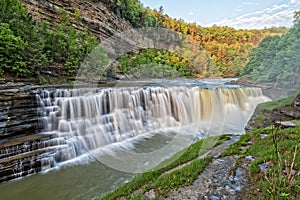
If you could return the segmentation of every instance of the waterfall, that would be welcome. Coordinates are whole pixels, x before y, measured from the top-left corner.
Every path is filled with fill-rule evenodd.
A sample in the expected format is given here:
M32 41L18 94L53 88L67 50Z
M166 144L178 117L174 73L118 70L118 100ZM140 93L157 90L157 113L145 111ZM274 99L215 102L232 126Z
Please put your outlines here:
M57 145L57 149L53 157L56 162L62 162L74 158L87 152L108 145L124 141L153 132L157 132L172 128L191 127L196 131L200 130L204 133L211 135L225 133L243 133L245 125L251 116L257 104L268 100L262 93L261 89L257 88L227 88L205 89L197 87L172 87L168 88L160 87L150 87L146 88L108 88L86 89L67 89L45 90L41 91L37 96L39 107L40 125L44 134L50 133L56 135L50 140L54 140Z

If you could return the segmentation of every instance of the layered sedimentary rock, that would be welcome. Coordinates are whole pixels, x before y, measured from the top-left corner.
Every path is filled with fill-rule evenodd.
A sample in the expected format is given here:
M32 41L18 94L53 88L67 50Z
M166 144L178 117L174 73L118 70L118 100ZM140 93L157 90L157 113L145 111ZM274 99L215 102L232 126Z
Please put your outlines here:
M38 127L37 106L34 93L31 87L21 83L19 84L11 83L9 84L4 84L0 86L0 182L12 179L39 171L39 161L33 163L32 160L37 160L38 155L42 153L34 150L38 149L38 141L45 137L41 135L37 136ZM23 174L19 173L23 172Z
M0 86L0 138L5 139L20 135L33 134L37 129L37 113L36 109L37 107L35 99L34 93L30 86L26 86L26 85L22 83L18 84L10 83L12 84L5 84Z
M72 1L68 0L20 0L27 6L29 13L31 13L35 19L40 20L52 25L56 22L60 22L60 16L59 12L63 10L71 17L70 22L76 29L81 30L86 28L97 36L101 40L111 36L116 33L125 31L133 27L128 22L116 14L109 8L109 4L112 4L113 2L102 0L97 2L95 1L86 1L76 0Z

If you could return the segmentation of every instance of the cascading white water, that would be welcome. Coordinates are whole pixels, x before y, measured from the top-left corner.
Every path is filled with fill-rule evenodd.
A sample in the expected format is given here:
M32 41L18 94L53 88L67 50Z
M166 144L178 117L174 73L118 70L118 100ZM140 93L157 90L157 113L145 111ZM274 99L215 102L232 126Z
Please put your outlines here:
M166 88L160 87L151 87L147 88L121 88L107 89L103 88L91 89L59 89L52 91L44 91L37 97L40 104L40 119L44 133L55 133L57 137L53 139L59 144L57 152L54 157L57 162L65 161L83 154L88 151L114 143L119 142L154 131L186 126L193 127L193 130L201 130L206 133L212 134L229 133L243 133L246 124L253 112L257 104L268 100L262 93L261 89L257 88L219 88L211 90L199 88L177 87Z

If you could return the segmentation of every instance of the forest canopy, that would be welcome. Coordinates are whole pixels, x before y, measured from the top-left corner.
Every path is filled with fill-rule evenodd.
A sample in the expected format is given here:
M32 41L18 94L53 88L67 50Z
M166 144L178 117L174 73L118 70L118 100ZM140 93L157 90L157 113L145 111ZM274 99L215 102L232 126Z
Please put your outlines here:
M119 70L125 73L130 68L151 62L160 64L160 66L169 65L173 69L178 70L179 74L189 77L237 77L248 61L248 56L251 49L259 44L264 37L269 36L276 36L273 38L281 38L282 34L287 32L288 28L282 27L272 28L260 30L238 30L228 27L213 26L208 28L202 27L194 23L187 23L181 19L174 19L165 14L162 6L157 10L144 7L139 0L111 0L109 1L104 1L111 10L118 16L130 22L133 28L146 27L161 27L173 30L182 34L188 39L188 45L184 48L172 55L170 53L158 50L149 49L122 56L119 61ZM2 0L0 3L0 76L4 76L7 73L17 76L26 77L38 76L49 66L59 66L64 75L74 76L79 68L80 64L86 57L100 42L88 29L80 30L75 29L76 25L72 24L70 18L76 16L75 9L74 13L59 8L56 12L60 20L50 25L36 20L28 13L26 7L17 0ZM193 64L186 62L187 58L195 61ZM100 58L107 59L104 51ZM250 73L251 70L244 70L244 74ZM80 16L75 18L80 23ZM184 56L179 57L175 55L177 53ZM99 72L99 76L106 75ZM136 61L137 56L140 60ZM100 0L91 0L95 2Z
M94 35L88 32L88 30L78 31L70 24L70 16L63 10L58 10L58 13L61 19L62 19L60 23L56 23L51 27L44 23L35 21L30 14L28 14L26 7L17 0L0 0L0 76L3 76L5 72L23 77L34 76L38 76L45 66L50 65L61 65L68 75L74 75L79 67L80 63L86 56L99 42Z
M261 43L249 53L249 61L245 67L241 72L241 76L246 76L247 78L256 82L283 83L295 84L300 83L300 56L299 58L300 50L300 21L299 19L300 13L299 11L295 13L295 18L294 25L289 31L289 32L281 36L269 36L263 39Z
M191 48L186 48L183 54L187 57L193 57L194 60L203 60L203 63L198 62L199 66L192 66L198 70L184 69L187 71L194 71L186 74L189 76L192 75L198 77L234 77L239 76L240 71L244 68L248 60L248 56L251 49L259 44L264 37L274 35L281 35L287 32L288 28L282 27L273 27L268 29L258 30L239 30L229 27L212 26L207 28L199 26L195 23L187 23L181 19L174 19L165 14L162 6L157 10L143 7L139 0L115 0L116 3L111 6L114 11L132 23L135 28L153 26L167 28L180 33L191 40ZM147 54L143 49L138 56L144 60L154 60L154 58L143 58L145 57L154 55L150 49ZM128 61L124 62L124 56L120 65L120 69L124 70L124 63L134 63L133 59L137 58L135 53L132 59L128 55L127 57ZM203 54L198 58L194 56L198 54L199 48L203 49L208 57L209 61L207 59L203 59ZM181 69L186 68L185 63L179 68ZM182 60L179 60L178 65L183 64ZM173 63L170 59L166 63ZM165 64L164 60L158 64ZM139 64L148 64L142 62ZM194 48L198 45L198 49Z

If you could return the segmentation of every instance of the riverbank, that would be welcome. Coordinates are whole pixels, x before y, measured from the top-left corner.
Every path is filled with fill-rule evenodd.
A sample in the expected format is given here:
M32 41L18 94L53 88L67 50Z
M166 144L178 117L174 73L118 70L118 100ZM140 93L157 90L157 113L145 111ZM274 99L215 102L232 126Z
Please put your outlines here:
M178 167L174 168L170 176L165 175L169 170L160 171L158 176L155 172L149 172L149 174L156 174L149 182L142 177L148 177L146 173L139 176L132 181L122 186L113 192L103 197L103 199L215 199L254 199L278 199L282 198L293 199L299 199L300 195L300 152L298 146L300 142L300 121L292 121L297 127L292 127L276 126L272 125L264 128L253 128L253 130L242 135L238 141L232 135L230 140L220 142L211 149L207 151L199 153L196 157L183 164L184 168ZM287 99L265 103L259 106L252 119L262 112L262 110L268 108L271 114L281 109L293 106L295 111L298 110L299 94ZM198 175L191 180L187 178L191 172L191 164L197 161L204 163L200 169L197 168ZM279 118L272 118L272 115L259 116L272 121ZM190 151L194 148L193 144L184 151ZM284 113L280 119L284 120ZM198 143L201 143L206 140L202 140ZM200 160L206 158L209 162L206 160ZM164 184L157 184L159 182Z
M177 189L182 186L192 184L204 170L217 156L221 152L236 140L236 137L231 137L227 135L215 137L209 137L209 138L200 140L189 147L175 154L175 155L158 166L158 170L146 172L138 176L131 181L121 186L113 192L106 195L102 199L115 199L142 198L167 197L172 191ZM164 166L166 162L168 165Z
M230 140L226 141L220 145L216 146L205 153L184 164L179 165L183 167L176 167L172 170L159 171L159 175L157 175L158 171L149 172L145 173L122 186L113 192L105 196L103 199L186 199L209 199L213 200L224 199L253 199L254 197L258 199L278 199L282 197L290 197L287 199L299 199L300 195L299 180L300 182L300 152L298 146L300 139L300 121L293 121L297 124L297 128L291 128L285 129L270 127L261 129L257 129L244 135L237 141L237 136L232 136ZM193 163L198 161L202 163L201 168L192 168ZM191 180L189 176L194 170L198 170L198 175ZM195 147L191 146L185 151L190 151Z

